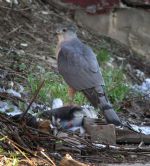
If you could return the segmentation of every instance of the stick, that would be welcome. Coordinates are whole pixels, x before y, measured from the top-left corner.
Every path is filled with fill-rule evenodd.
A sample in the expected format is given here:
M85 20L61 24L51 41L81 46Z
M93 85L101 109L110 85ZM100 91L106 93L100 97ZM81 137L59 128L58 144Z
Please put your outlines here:
M23 27L22 26L21 24L20 26L19 26L15 28L11 31L6 34L3 35L2 38L10 35L13 33L14 33Z
M36 91L35 92L27 108L23 113L20 119L21 120L24 118L30 108L32 104L36 98L39 92L43 85L45 81L44 79L40 84Z
M56 164L51 160L53 159L49 159L51 158L47 156L45 152L41 150L40 153L49 160L52 164L52 166L56 166Z
M15 149L17 149L28 161L30 163L30 165L33 165L32 161L26 156L24 152L23 153L21 149L25 150L27 152L35 156L33 152L32 153L25 148L24 148L22 146L18 145L17 143L10 139L8 136L6 136L1 133L1 134L4 137L4 139L6 139L10 145L11 144ZM21 147L19 148L19 147ZM22 148L20 149L20 148Z

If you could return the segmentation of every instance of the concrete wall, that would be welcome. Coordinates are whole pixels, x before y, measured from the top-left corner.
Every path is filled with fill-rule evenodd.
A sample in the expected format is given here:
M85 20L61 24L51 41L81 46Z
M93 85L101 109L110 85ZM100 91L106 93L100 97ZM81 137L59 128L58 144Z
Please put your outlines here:
M95 31L99 34L108 36L119 41L124 44L128 46L135 51L140 54L148 58L150 58L150 12L142 9L130 8L119 8L121 9L117 9L114 11L106 14L98 15L90 15L85 12L85 11L81 10L77 10L75 14L75 18L78 23L78 24L89 27Z

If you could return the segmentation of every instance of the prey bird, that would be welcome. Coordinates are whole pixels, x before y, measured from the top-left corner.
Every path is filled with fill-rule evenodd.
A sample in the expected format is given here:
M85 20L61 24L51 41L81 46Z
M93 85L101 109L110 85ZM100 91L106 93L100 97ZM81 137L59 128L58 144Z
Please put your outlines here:
M81 91L86 97L94 107L99 108L102 112L107 122L118 126L122 124L118 116L114 110L109 100L108 99L104 90L104 86L105 84L102 75L100 67L97 61L96 56L92 49L81 41L77 36L75 26L71 25L63 25L58 28L56 32L58 37L58 42L56 52L58 67L59 72L63 77L66 82L69 86L69 94L72 99L76 91Z

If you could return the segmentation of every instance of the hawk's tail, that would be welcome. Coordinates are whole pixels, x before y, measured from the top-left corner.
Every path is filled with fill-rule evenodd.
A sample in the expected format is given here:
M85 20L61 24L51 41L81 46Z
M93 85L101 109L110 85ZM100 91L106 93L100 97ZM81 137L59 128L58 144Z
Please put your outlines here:
M96 92L98 91L94 89L96 88L87 89L83 90L83 92L84 94L94 107L99 108L102 112L108 124L109 123L114 124L118 126L121 125L121 122L118 116L112 107L108 99L107 98L103 89L101 85L101 89L100 92Z

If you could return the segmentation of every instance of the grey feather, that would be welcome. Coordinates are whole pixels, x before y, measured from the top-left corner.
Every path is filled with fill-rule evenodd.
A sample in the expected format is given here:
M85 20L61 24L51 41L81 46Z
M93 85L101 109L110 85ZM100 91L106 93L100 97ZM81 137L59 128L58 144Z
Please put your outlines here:
M99 107L108 123L112 123L116 125L121 125L121 121L112 107L108 99L107 98L103 89L104 82L99 65L97 61L96 56L92 50L92 49L87 46L83 43L76 37L74 39L68 40L63 41L59 46L59 51L57 56L58 64L58 69L60 73L61 74L68 85L76 90L81 91L84 93L84 94L88 99L95 107Z
M61 44L61 48L58 54L58 69L60 73L63 77L66 82L73 88L77 90L81 90L91 88L96 87L100 85L104 85L104 81L95 55L91 49L80 41L80 40L76 38L71 41L66 41Z
M108 123L112 123L118 126L121 125L121 122L119 118L114 110L111 105L104 91L102 86L100 87L99 88L99 92L94 88L83 90L83 92L84 94L94 107L99 107L103 114L105 118Z

